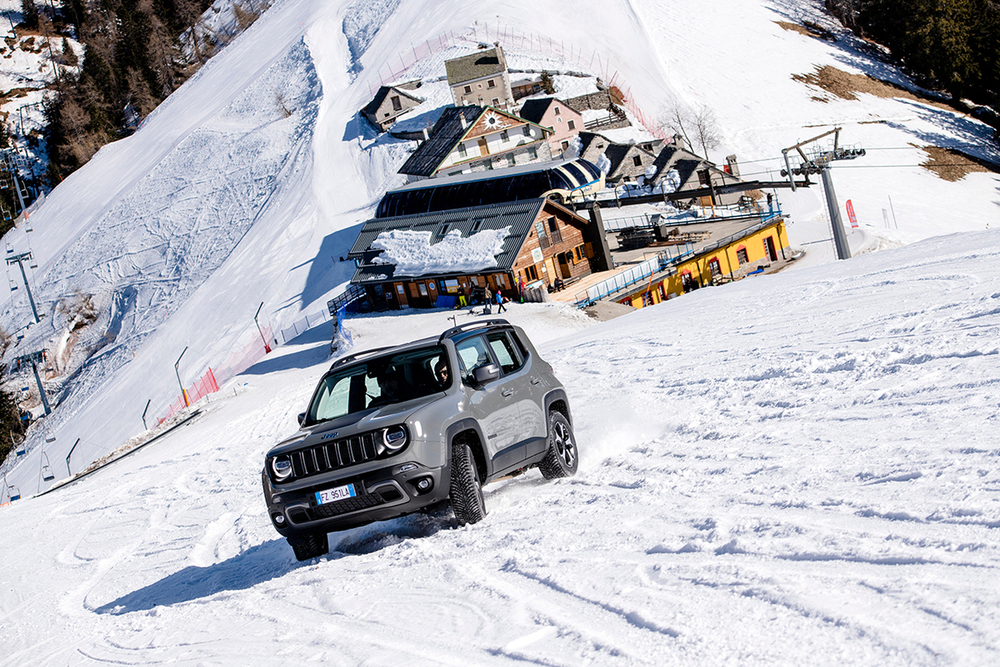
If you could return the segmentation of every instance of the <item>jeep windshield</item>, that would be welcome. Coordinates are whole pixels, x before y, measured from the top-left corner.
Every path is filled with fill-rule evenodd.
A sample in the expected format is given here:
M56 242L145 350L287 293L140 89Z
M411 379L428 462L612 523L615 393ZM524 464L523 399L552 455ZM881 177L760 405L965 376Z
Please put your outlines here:
M321 381L315 392L303 424L308 425L331 420L344 416L423 397L442 391L450 385L453 375L449 371L445 350L437 345L369 359L332 370Z

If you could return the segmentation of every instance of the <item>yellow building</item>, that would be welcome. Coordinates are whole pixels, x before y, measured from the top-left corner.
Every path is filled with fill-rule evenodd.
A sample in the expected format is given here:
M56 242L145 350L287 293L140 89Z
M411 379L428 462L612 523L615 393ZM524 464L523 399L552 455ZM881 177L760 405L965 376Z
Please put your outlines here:
M789 243L783 217L780 216L697 251L694 255L678 259L668 270L651 276L645 284L637 284L626 296L616 299L620 303L639 308L661 302L700 287L725 283L757 272L777 261L788 258Z

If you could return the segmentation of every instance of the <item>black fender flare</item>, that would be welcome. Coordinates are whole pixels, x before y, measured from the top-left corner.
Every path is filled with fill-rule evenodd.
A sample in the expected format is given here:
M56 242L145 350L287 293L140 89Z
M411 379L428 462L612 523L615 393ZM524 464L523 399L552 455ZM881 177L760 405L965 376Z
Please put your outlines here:
M446 428L445 436L448 448L447 457L448 478L450 479L452 454L451 447L455 438L459 433L471 430L475 432L479 440L479 448L473 448L473 453L480 473L480 477L484 482L493 474L493 465L485 449L486 439L478 421L470 417L455 422Z
M570 410L570 404L564 388L560 387L547 392L544 400L546 420L548 419L548 415L551 411L554 403L560 402L563 409L559 410L564 414L572 426L573 421Z

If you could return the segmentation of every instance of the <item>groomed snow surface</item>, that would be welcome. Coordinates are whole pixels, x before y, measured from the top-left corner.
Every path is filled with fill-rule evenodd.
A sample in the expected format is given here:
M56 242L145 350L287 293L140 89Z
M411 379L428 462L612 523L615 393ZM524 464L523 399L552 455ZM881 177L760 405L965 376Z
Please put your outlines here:
M5 242L39 261L29 277L44 320L24 330L23 350L60 344L67 375L49 380L56 409L31 432L26 456L5 470L24 498L0 510L0 666L122 664L269 665L993 665L1000 663L1000 445L996 436L1000 389L1000 238L996 174L978 173L948 184L919 166L925 144L955 146L994 159L987 127L935 106L865 95L842 100L791 78L825 64L907 82L822 15L820 0L721 0L711 13L697 0L584 2L574 13L552 3L449 3L281 0L153 114L133 137L107 147L55 190ZM819 188L779 193L793 246L808 253L783 272L697 292L602 324L556 304L514 304L505 316L525 328L568 390L582 462L576 477L545 483L537 471L486 487L487 519L459 529L449 513L414 516L331 535L330 555L299 564L264 512L259 473L265 451L289 432L329 359L329 322L278 348L200 405L200 414L157 441L75 483L39 496L43 459L61 482L72 445L72 471L140 433L143 404L164 405L178 395L175 362L185 383L255 335L254 312L275 332L320 309L350 276L353 264L341 261L385 188L403 183L396 170L413 144L376 136L357 116L384 67L413 45L444 34L466 40L417 63L403 77L441 77L443 59L495 38L498 27L520 37L560 28L560 55L508 48L517 65L617 71L648 116L674 104L715 109L724 137L714 161L736 152L745 178L776 177L782 148L836 126L869 150L867 158L833 168L839 202L852 199L861 226L849 236L856 258L836 262ZM435 334L470 314L440 310L353 318L344 323L357 350ZM99 320L72 338L57 304L78 290L94 294ZM14 331L29 321L22 289L2 307L3 327ZM778 25L816 20L841 37L826 43ZM443 103L439 84L428 83L427 98Z

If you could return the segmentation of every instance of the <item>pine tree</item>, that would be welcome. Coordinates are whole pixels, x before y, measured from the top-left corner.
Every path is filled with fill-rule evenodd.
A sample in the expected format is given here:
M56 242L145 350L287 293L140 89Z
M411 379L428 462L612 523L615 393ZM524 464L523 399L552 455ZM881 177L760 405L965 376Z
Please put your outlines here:
M36 30L38 27L39 13L34 0L21 0L22 25L29 30Z

